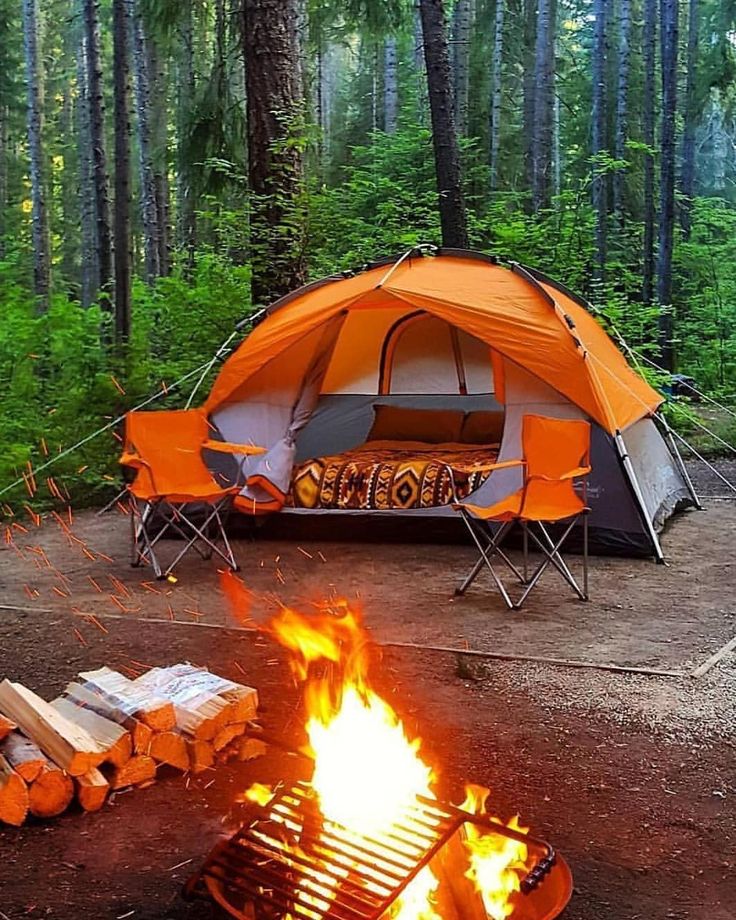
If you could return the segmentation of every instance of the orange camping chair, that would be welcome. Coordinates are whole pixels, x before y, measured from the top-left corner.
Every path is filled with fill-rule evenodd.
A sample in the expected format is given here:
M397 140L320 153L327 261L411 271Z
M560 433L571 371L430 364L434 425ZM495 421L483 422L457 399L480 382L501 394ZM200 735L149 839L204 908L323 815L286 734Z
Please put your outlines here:
M463 595L485 565L509 609L519 609L549 566L553 565L582 601L588 599L588 537L587 476L590 471L590 424L581 420L562 420L527 414L522 419L523 460L516 461L525 469L522 488L487 508L469 504L453 505L461 513L481 556L454 594ZM579 586L560 552L573 528L583 518L583 587ZM516 523L522 526L524 562L521 572L501 546ZM525 588L518 600L514 602L491 562L497 556ZM544 558L528 577L528 549L530 536ZM561 534L554 541L547 528L547 524L564 524ZM575 480L583 480L582 496L575 489ZM500 525L494 530L491 523Z
M133 480L127 487L131 510L132 532L131 564L135 566L145 563L151 564L158 579L167 577L190 549L195 549L203 559L210 559L215 552L234 571L237 567L224 527L233 499L240 487L223 488L216 482L202 460L201 451L208 438L208 422L200 409L157 411L132 411L126 415L124 450L119 462L135 472ZM164 570L157 556L157 545L164 535L173 531L184 539L184 545ZM204 521L200 520L204 506Z

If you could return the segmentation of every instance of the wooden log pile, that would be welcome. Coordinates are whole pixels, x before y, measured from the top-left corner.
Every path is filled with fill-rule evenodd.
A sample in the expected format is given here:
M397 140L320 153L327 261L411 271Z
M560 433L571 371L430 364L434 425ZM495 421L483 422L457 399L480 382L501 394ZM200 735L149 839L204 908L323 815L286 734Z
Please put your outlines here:
M23 685L6 679L0 683L0 823L20 826L29 815L47 819L64 812L74 800L84 811L99 811L112 791L152 783L163 767L183 773L201 773L231 759L250 760L264 753L265 744L253 735L252 724L257 715L257 691L186 663L165 668L153 668L134 681L107 667L79 674L54 701L48 702Z

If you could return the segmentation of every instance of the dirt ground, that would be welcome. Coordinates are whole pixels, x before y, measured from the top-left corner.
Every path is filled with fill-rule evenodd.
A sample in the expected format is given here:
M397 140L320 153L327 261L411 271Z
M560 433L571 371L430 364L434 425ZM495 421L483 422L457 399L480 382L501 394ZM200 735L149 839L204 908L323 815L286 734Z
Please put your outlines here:
M254 593L253 615L260 620L280 601L304 607L329 594L343 595L359 605L377 642L397 641L668 669L684 676L655 678L529 663L490 661L406 648L386 648L375 663L375 678L435 766L443 793L459 802L466 780L490 786L494 810L504 818L516 813L563 852L572 867L576 887L566 920L734 920L736 897L736 655L730 653L700 681L686 674L736 634L735 506L717 481L704 480L708 510L681 515L663 536L668 568L644 560L592 559L591 602L571 600L552 574L522 612L510 614L481 581L463 599L452 598L452 587L474 559L468 546L239 541L236 550L244 580ZM212 563L187 563L177 584L144 583L148 574L127 565L127 520L116 512L99 517L88 511L74 520L72 541L51 517L0 547L0 673L52 699L78 671L100 666L163 665L186 659L242 682L241 668L261 693L263 725L292 743L302 739L299 700L280 650L257 634L220 628L231 624ZM211 916L208 905L181 901L180 886L232 821L235 795L253 782L294 773L296 762L272 750L265 758L189 779L162 771L152 787L119 794L97 815L72 810L56 820L0 830L0 920L52 917L58 920L203 920ZM98 626L81 617L85 612L98 615Z

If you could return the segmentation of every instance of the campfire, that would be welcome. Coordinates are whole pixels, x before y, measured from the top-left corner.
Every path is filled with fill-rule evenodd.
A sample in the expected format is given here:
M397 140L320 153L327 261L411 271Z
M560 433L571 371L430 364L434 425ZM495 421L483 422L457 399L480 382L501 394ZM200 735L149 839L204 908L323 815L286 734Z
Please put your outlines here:
M394 710L372 687L369 680L370 644L357 615L343 605L307 616L285 608L271 623L272 633L288 651L295 676L303 685L309 758L314 762L311 780L294 784L255 785L243 793L247 817L235 835L218 845L188 887L188 894L204 893L233 918L280 920L368 920L383 917L393 920L545 920L559 915L570 897L571 879L567 866L548 844L530 835L515 817L507 823L487 812L489 790L468 785L465 800L459 807L440 801L434 791L436 776L420 752L420 740L411 738Z

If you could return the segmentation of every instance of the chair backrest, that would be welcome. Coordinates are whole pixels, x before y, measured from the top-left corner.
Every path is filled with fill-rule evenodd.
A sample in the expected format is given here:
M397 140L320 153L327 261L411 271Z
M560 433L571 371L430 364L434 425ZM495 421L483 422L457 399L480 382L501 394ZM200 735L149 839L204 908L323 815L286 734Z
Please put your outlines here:
M558 419L535 415L524 415L522 421L522 443L524 458L527 464L527 475L555 478L575 468L589 465L590 441L590 423L584 420L574 419Z
M559 478L574 470L590 466L590 423L584 420L566 420L534 415L524 415L522 422L522 445L526 467L525 474L527 483L524 503L526 511L532 513L534 507L545 508L545 513L549 513L551 509L557 509L562 517L563 512L574 514L580 510L581 500L575 491L573 479Z
M141 411L128 412L125 421L125 455L141 458L142 464L133 464L137 469L135 489L158 495L188 494L190 490L198 485L216 486L210 473L202 460L201 449L209 434L208 423L201 409Z

